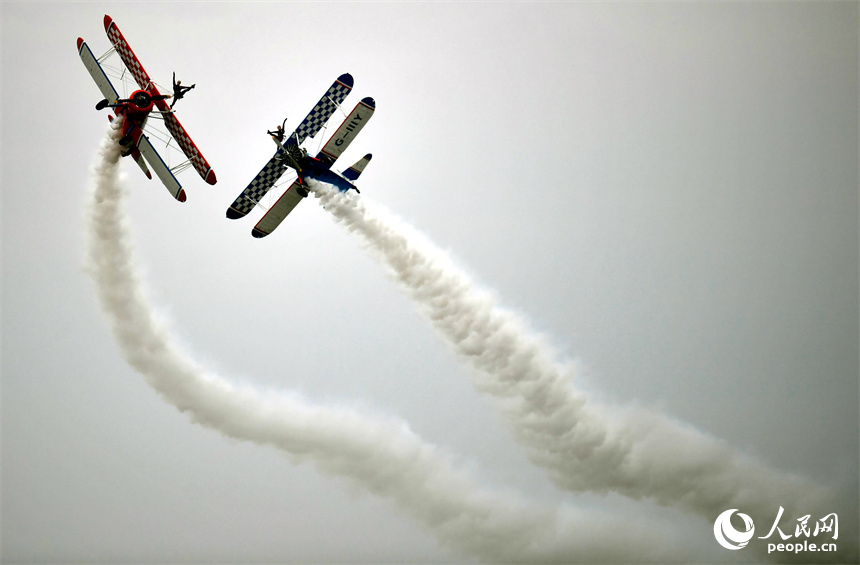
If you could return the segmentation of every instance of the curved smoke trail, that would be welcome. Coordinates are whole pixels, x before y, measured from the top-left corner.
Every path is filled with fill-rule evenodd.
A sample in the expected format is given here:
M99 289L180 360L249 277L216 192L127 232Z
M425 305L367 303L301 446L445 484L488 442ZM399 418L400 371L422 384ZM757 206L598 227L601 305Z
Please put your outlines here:
M752 458L740 454L728 444L666 416L641 408L619 408L599 405L572 385L572 369L556 360L558 355L520 317L498 305L492 294L476 286L465 273L458 269L447 255L382 208L324 185L315 185L314 191L322 206L350 231L356 233L388 268L389 274L418 305L420 311L459 357L475 369L476 387L494 398L518 441L525 447L530 460L544 469L557 487L575 492L615 492L634 499L653 499L656 503L694 513L711 523L722 511L738 507L755 518L758 524L772 523L781 505L793 531L794 519L817 511L820 518L842 506L831 492L792 475L772 470ZM857 556L856 539L839 539L839 557L817 554L824 560Z
M313 405L292 394L262 393L250 387L241 387L206 371L176 345L167 328L154 314L144 294L134 262L130 235L122 211L123 191L118 178L119 149L115 123L102 148L95 169L95 183L88 211L89 268L101 303L124 358L165 401L188 414L191 420L229 437L277 447L299 461L309 461L325 473L346 479L359 487L393 502L405 513L420 523L445 546L469 556L492 562L664 562L687 561L694 551L667 528L645 527L612 517L585 513L566 506L544 507L512 494L482 489L438 448L421 440L402 420L358 413L350 409Z

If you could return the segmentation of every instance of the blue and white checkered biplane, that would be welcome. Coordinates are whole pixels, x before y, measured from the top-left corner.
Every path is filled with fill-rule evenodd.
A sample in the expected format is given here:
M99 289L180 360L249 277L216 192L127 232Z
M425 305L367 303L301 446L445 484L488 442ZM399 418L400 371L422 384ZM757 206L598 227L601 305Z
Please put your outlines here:
M351 75L347 73L337 79L292 134L283 141L273 136L277 148L274 155L245 189L228 208L226 214L229 219L242 218L250 212L272 188L288 169L293 169L298 175L283 194L252 229L252 236L262 238L273 232L302 199L308 196L306 179L312 179L331 184L343 192L352 189L358 190L354 183L373 156L369 153L340 175L330 169L375 112L375 101L368 96L360 101L318 153L312 158L301 145L306 139L314 137L323 128L351 91L354 83Z

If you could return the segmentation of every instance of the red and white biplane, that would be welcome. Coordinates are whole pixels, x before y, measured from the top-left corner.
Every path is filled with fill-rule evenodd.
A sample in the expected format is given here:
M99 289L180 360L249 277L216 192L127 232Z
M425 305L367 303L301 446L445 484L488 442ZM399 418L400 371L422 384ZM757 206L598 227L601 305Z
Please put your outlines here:
M186 195L174 174L192 165L206 182L214 185L216 181L215 173L183 127L166 101L171 95L161 93L148 75L111 17L106 15L104 19L104 27L112 46L106 54L97 59L82 38L78 38L77 46L80 57L105 99L96 105L96 109L112 108L116 116L123 116L120 144L124 146L123 155L132 157L149 179L153 178L147 163L174 197L183 203L186 199ZM173 167L167 165L143 131L150 116L162 118L166 128L185 156L187 160ZM121 98L101 64L99 64L114 52L118 53L127 71L134 79L139 87L126 98ZM108 116L112 122L114 116Z

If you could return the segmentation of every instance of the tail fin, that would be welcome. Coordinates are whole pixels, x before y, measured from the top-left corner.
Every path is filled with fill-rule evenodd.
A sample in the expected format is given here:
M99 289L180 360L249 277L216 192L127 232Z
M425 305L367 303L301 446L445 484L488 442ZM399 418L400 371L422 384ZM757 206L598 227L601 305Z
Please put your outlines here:
M342 173L343 177L350 181L355 181L360 175L363 171L366 166L372 158L372 154L367 154L360 160L348 169Z

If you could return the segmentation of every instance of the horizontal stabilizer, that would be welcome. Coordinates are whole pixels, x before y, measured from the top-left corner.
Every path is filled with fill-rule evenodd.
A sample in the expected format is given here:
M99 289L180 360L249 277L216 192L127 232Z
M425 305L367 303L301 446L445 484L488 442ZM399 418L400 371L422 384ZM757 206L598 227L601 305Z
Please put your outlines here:
M355 181L360 175L363 171L366 166L372 158L372 154L367 154L360 160L351 167L342 173L343 177L350 181Z
M367 97L361 100L318 154L316 158L325 159L332 163L342 154L372 116L375 110L375 101L371 97Z
M298 192L300 187L298 180L295 180L286 191L261 219L252 230L253 237L258 238L264 237L272 233L304 197Z

